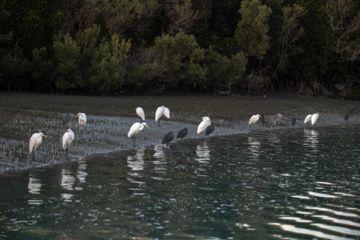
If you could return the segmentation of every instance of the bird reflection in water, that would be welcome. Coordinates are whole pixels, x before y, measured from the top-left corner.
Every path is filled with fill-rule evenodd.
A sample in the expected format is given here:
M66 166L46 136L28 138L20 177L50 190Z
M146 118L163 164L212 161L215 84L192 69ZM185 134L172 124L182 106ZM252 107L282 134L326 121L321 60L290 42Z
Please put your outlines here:
M31 194L40 194L41 186L42 186L41 181L41 180L35 177L35 173L31 172L30 171L29 177L28 188L28 192Z
M145 148L139 148L136 152L134 156L127 156L127 164L131 171L140 171L144 170L144 162Z
M71 174L71 171L65 168L63 168L61 174L62 175L60 184L62 188L63 188L66 190L71 191L73 190L73 186L75 182L75 176L74 178ZM63 198L64 202L72 202L72 200L73 194L68 193L64 193L60 195Z
M158 158L156 159L161 159L161 160L165 158L165 155L163 149L163 145L161 144L158 144L154 145L155 154L154 152L153 157Z
M144 195L144 187L146 184L146 182L140 180L143 176L144 175L140 173L144 170L145 166L144 158L145 152L145 148L139 148L138 150L137 148L135 155L131 155L127 156L127 165L130 169L131 170L127 171L128 177L125 179L131 183L131 188L129 188L133 193L134 196ZM133 185L134 183L136 186L135 188Z
M254 159L258 159L258 158L260 154L260 143L257 138L250 136L248 138L248 142L249 146L248 149L249 151L252 155Z
M41 185L42 187L41 180L37 178L36 177L35 172L30 172L29 177L28 188L28 192L33 195L35 199L28 199L28 204L31 205L42 205L44 201L42 199L38 199L34 196L39 196L41 193Z
M86 161L84 160L82 160L78 162L79 164L77 170L77 178L79 179L80 183L84 183L86 182L86 178L88 174L86 171L85 173L85 171L87 167Z
M304 129L304 136L305 138L304 145L313 149L313 151L317 152L318 150L318 144L319 142L318 137L319 133L315 130L312 130Z
M197 146L196 152L196 156L195 160L201 163L208 163L208 162L210 159L210 152L209 148L207 144L207 141L202 141L204 142L200 142Z

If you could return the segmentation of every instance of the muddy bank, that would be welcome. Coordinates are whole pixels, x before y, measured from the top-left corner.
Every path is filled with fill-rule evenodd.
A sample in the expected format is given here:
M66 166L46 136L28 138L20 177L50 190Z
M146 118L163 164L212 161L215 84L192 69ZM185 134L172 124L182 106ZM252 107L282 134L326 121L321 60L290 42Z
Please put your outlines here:
M307 127L303 122L306 115L310 113L318 112L322 114L315 127L358 124L359 118L357 111L358 102L314 97L290 95L260 97L236 96L221 97L212 96L118 97L87 97L0 93L0 129L1 133L0 140L0 173L8 173L24 169L61 163L65 161L76 161L92 154L103 153L126 149L133 149L132 140L126 137L131 125L139 120L135 113L135 108L139 106L144 108L146 116L146 122L151 129L146 128L137 136L137 147L160 144L164 135L171 130L176 134L180 129L187 127L189 131L186 141L204 136L203 134L197 135L196 130L198 125L201 121L200 117L205 115L210 117L214 122L216 129L212 135L220 135L249 133L248 120L252 114L263 113L267 119L271 115L279 113L285 116L275 129L288 128L302 128ZM77 124L77 119L73 119L68 126L62 126L62 115L68 112L86 112L88 119L86 132L82 135ZM38 148L35 161L30 158L28 152L30 135L40 130L48 136ZM61 137L68 127L75 131L75 140L69 150L69 160L65 158L64 151L61 146ZM161 122L162 126L158 127L154 119L156 108L163 105L169 107L171 112L171 119L167 125ZM253 131L267 131L271 129L269 125L262 126L259 122L251 127ZM355 109L348 120L344 121L344 115L351 105L355 105ZM291 125L290 119L293 114L298 118L295 126ZM312 102L316 103L314 111Z

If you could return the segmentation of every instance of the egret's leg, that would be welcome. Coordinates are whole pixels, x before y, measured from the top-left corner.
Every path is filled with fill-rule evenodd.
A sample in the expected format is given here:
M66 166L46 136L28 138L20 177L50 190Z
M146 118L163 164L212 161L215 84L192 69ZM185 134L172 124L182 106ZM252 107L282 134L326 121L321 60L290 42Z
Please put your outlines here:
M158 121L158 127L162 127L160 125L160 118Z
M136 147L136 136L133 136L133 147Z
M69 158L68 148L67 147L65 151L66 153L66 158Z

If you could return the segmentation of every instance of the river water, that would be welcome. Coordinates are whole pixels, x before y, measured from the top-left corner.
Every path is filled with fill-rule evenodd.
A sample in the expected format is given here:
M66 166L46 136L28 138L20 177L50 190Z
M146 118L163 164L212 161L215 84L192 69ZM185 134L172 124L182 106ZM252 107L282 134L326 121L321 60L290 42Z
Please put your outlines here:
M224 136L173 142L167 147L159 145L138 148L131 150L90 156L80 161L22 171L15 174L0 176L0 238L19 239L360 239L360 127L341 126L270 131L258 131L246 134Z

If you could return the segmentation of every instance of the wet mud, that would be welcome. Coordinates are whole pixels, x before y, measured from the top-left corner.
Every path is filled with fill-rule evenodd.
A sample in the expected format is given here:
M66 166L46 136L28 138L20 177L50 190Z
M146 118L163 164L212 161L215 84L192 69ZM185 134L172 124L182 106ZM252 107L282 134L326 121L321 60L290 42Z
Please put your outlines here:
M215 131L209 136L248 133L252 131L275 131L286 128L310 128L337 125L351 126L359 123L359 115L357 109L358 102L335 99L293 95L259 96L255 97L243 96L189 96L137 97L133 96L125 97L88 97L0 93L0 149L0 174L9 174L26 169L47 166L68 161L76 161L94 154L104 154L115 151L134 149L131 139L126 136L132 124L140 121L135 112L135 108L141 106L145 110L146 118L145 122L149 125L150 129L145 128L137 137L137 148L161 143L165 134L173 130L175 135L180 130L187 126L189 133L184 141L205 137L204 133L196 134L197 126L201 121L201 116L209 116L215 126ZM265 120L270 120L270 116L280 113L285 117L274 128L267 122L264 126L259 122L249 127L248 122L251 116L259 113L265 115ZM62 116L69 112L75 113L84 112L87 116L86 132L81 133L76 117L66 125L62 125ZM35 160L29 153L29 140L32 134L41 131L48 136L38 148L35 154ZM61 143L62 134L69 128L75 132L75 139L69 148L69 154L67 158ZM161 127L153 120L157 106L165 106L170 108L171 117L166 125L164 115L160 119ZM318 112L322 115L314 127L303 123L306 115ZM355 108L346 122L343 116L353 104ZM296 115L297 121L295 125L291 124L291 115ZM176 144L178 140L174 139L170 144Z

